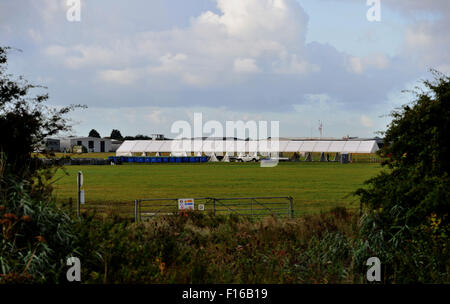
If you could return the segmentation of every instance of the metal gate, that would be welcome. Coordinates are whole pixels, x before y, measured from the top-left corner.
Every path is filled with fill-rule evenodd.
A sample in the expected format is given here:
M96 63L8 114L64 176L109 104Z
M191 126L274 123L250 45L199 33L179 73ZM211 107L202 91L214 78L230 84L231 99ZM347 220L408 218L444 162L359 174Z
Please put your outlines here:
M294 218L293 201L293 197L248 197L246 198L193 198L195 202L194 210L200 212L211 212L215 215L225 215L234 214L243 216L258 217L273 216ZM160 215L173 215L179 213L178 204L178 198L164 198L160 199L145 199L135 200L134 217L136 222L145 219Z

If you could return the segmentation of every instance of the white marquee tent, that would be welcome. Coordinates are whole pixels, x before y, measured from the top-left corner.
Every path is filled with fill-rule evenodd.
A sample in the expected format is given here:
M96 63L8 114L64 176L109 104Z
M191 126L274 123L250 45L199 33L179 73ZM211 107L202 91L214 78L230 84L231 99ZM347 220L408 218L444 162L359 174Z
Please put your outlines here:
M341 153L374 153L378 150L378 146L375 140L357 141L350 140L346 141L342 140L332 141L280 141L262 140L258 141L226 140L169 140L163 141L145 140L139 141L124 141L122 145L116 151L116 156L130 156L138 154L153 153L171 153L178 156L204 153L209 155L213 153L228 153L229 156L235 153L268 153L297 152L301 153L308 152Z

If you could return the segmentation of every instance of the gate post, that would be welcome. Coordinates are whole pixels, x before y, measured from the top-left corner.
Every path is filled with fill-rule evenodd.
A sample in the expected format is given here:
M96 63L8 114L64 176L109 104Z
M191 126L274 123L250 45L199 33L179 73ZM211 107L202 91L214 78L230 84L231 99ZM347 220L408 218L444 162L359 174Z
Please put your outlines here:
M293 201L293 198L291 197L289 197L289 202L290 214L291 218L294 218Z
M135 200L134 213L135 222L138 222L138 200Z

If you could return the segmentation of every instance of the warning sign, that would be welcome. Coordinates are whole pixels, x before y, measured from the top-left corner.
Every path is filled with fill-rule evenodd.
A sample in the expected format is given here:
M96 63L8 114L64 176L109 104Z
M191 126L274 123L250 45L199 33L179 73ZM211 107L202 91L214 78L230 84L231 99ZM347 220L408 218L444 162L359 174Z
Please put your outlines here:
M178 199L178 202L179 210L194 210L194 199Z

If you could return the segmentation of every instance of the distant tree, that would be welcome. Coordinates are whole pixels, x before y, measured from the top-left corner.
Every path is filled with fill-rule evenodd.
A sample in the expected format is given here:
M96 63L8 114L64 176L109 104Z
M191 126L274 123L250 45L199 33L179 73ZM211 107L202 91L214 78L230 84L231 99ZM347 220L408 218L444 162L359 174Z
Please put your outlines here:
M134 139L137 140L147 140L152 139L151 137L144 135L139 134L135 136Z
M134 140L151 140L152 138L148 136L140 134L139 134L135 136L126 136L122 139L125 140L131 141Z
M88 137L89 136L90 137L101 138L100 134L94 129L92 129L89 133Z
M122 140L123 140L123 137L120 131L116 129L113 129L110 136L111 139Z

